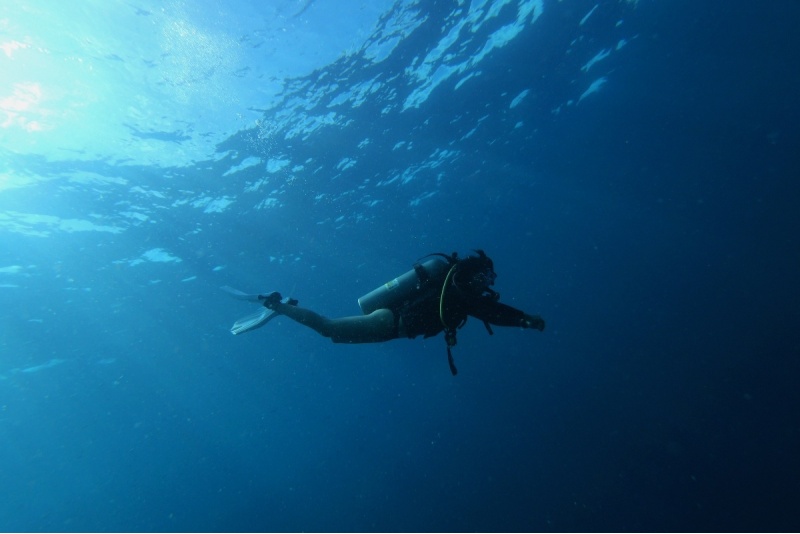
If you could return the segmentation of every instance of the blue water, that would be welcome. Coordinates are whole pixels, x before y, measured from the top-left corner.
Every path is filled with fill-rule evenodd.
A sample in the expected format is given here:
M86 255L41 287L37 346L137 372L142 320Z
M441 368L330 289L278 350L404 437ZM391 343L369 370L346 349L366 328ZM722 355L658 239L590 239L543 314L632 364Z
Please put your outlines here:
M799 486L800 258L800 44L797 1L584 0L216 1L19 1L0 5L0 531L797 531ZM282 317L245 336L231 336L231 324L255 308L218 290L224 284L249 292L278 290L329 316L358 314L356 299L431 252L467 252L482 247L494 259L502 301L547 319L545 332L496 327L493 337L473 318L460 333L454 354L460 375L451 377L442 337L353 346L337 345Z

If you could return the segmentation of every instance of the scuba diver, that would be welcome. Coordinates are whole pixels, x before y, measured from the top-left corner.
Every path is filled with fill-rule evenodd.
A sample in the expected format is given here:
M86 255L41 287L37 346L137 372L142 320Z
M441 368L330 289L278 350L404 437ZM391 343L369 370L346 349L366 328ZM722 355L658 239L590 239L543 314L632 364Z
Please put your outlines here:
M465 324L469 315L483 321L489 334L493 333L490 325L529 328L543 331L545 323L543 319L499 302L499 294L491 289L496 279L492 261L483 250L476 250L477 255L459 258L456 252L450 255L439 253L428 255L432 259L414 265L413 269L357 299L363 315L337 318L327 318L311 310L299 307L297 300L283 297L277 292L249 295L227 286L221 288L236 298L258 303L264 306L260 310L237 321L231 329L232 334L241 334L263 326L277 315L283 315L329 338L335 343L364 343L381 342L399 338L432 337L444 331L447 346L448 362L453 375L457 374L451 350L456 344L456 331Z

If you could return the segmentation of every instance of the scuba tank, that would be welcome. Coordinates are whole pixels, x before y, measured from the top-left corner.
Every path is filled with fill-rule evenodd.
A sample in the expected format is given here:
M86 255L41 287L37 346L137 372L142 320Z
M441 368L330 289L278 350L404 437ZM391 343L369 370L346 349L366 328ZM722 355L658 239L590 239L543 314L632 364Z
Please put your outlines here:
M430 280L439 278L447 272L451 265L448 261L441 258L433 258L421 263L416 263L413 269L382 285L358 299L358 303L363 313L368 315L378 309L384 308L391 309L395 308L411 297Z

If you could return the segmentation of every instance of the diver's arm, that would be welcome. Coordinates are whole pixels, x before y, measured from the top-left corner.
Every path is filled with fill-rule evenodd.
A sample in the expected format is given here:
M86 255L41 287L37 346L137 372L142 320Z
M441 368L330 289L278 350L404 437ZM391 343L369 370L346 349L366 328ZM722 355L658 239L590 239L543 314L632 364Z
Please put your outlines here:
M490 298L483 297L475 302L469 314L492 325L501 326L515 326L525 328L534 328L540 331L544 330L545 322L540 316L528 314L511 306L496 301Z

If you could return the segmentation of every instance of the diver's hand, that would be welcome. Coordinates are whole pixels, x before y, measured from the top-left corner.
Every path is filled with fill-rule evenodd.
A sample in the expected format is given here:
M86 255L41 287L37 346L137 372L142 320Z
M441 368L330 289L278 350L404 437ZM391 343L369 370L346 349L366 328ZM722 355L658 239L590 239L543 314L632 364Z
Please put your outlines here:
M545 322L540 316L536 315L532 315L524 314L522 322L522 326L525 328L531 328L543 331L545 326Z

